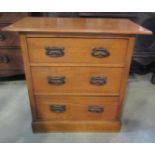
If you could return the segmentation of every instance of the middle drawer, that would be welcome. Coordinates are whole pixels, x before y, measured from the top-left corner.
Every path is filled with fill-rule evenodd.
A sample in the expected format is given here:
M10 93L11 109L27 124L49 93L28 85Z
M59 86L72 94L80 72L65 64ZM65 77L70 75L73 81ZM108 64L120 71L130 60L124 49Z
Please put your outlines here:
M34 88L35 93L103 93L112 94L119 95L120 86L123 69L124 68L113 68L93 67L31 67L32 77Z

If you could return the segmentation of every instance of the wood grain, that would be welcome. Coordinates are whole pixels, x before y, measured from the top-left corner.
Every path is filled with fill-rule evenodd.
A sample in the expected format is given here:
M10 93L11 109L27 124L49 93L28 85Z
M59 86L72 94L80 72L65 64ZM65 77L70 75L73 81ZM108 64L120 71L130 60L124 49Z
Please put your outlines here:
M36 121L32 123L32 126L33 132L37 133L44 132L44 133L47 132L118 132L120 131L121 123L120 121L45 121L47 122L41 121Z
M122 75L123 69L121 68L113 68L93 67L31 67L32 77L33 82L34 90L37 93L87 93L104 93L106 94L111 93L115 93L119 95L120 86ZM59 85L53 85L48 83L48 77L57 77L60 76L65 77L65 84ZM105 77L107 80L106 84L98 86L96 85L90 84L90 79L93 77Z
M4 28L4 30L20 32L21 43L22 47L26 76L33 119L32 126L34 132L81 132L87 132L120 131L121 123L121 115L127 82L129 70L136 34L151 34L150 31L126 19L110 19L66 18L24 18L24 19L8 27ZM46 46L50 46L55 47L57 46L65 48L65 55L61 58L52 58L45 55L45 50ZM91 57L90 53L93 47L102 48L106 48L111 52L110 56L104 59L97 59ZM63 85L54 85L49 82L49 77L60 77L64 77L65 81ZM105 81L106 81L104 85L92 85L89 80L93 77L104 77ZM100 113L94 113L87 111L90 105L104 107L104 111ZM62 113L57 113L50 107L54 105L58 106L62 105L66 107L66 111Z
M128 77L130 69L130 67L132 56L134 46L135 42L135 38L134 37L130 37L127 50L127 54L125 60L127 64L127 65L124 69L122 75L122 81L120 87L121 89L120 90L119 107L121 108L118 108L118 121L121 117L124 100L126 95L126 90L128 82Z
M81 120L82 121L89 120L94 121L107 120L116 120L116 117L118 109L118 104L119 98L115 97L96 97L88 96L90 97L80 96L81 97L73 96L36 96L36 104L37 118L43 120L51 120L56 121L67 120L71 121L72 120L77 121ZM66 107L66 110L63 112L57 112L51 111L50 106L52 106L53 105L62 105ZM97 106L103 108L103 112L89 112L88 110L89 106Z
M152 32L138 25L127 19L121 19L99 18L65 18L39 17L36 18L32 17L27 17L9 26L4 28L3 30L8 31L29 32L38 32L43 33L41 32L46 32L51 33L49 32L56 33L87 33L91 34L95 33L102 34L143 34L149 35L153 33Z
M12 70L23 70L23 65L22 56L19 48L0 48L0 69L3 70L9 69ZM24 74L24 71L23 72Z
M7 25L2 25L1 27L0 25L0 35L1 37L0 38L4 38L2 39L0 39L0 46L3 47L1 46L5 47L3 46L7 47L11 46L15 47L19 47L20 46L19 42L19 38L18 33L14 32L5 32L1 31L1 29L5 26Z
M29 62L29 58L27 48L27 44L25 35L20 35L20 41L21 45L22 53L24 64L24 70L25 72L27 85L29 98L31 110L32 116L32 121L35 121L36 119L36 110L35 99L33 94L34 94L32 82L31 70L30 69Z
M0 77L5 77L3 78L8 77L19 75L25 74L24 73L24 71L20 69L10 69L12 70L8 69L4 69L6 70L0 69Z
M24 13L26 12L21 13L17 12L0 12L0 77L9 77L18 75L22 75L24 74L23 63L20 48L19 37L17 32L3 32L1 31L3 27L5 27L18 20L28 15L30 13Z
M108 64L113 65L122 66L126 63L124 61L125 59L126 51L128 40L126 39L91 39L71 38L29 38L27 39L29 52L30 60L33 63L84 63L99 64L103 64L107 65ZM54 57L46 55L46 50L47 46L48 48L53 47L64 48L64 56L58 57ZM92 56L92 52L94 48L98 48L96 49L102 48L106 49L109 53L110 55L106 57L100 58L99 58Z
M29 14L26 12L0 12L0 23L4 23L8 24L9 23L13 23L24 17L25 17Z

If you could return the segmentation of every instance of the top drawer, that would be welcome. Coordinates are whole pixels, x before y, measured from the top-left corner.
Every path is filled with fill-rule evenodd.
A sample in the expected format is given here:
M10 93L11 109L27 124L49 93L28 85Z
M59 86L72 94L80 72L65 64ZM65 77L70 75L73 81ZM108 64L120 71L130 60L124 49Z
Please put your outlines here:
M122 66L124 65L127 46L128 40L126 39L95 39L69 38L27 38L28 48L30 58L30 62L35 63L87 63L112 65L117 65Z

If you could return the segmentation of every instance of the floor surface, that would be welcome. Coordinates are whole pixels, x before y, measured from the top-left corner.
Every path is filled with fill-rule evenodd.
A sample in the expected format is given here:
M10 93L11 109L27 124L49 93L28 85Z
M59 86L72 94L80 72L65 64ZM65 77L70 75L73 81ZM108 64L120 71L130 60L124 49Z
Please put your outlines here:
M20 142L18 143L27 142L31 143L34 142L52 142L59 143L57 142L67 143L71 142L72 143L76 143L78 142L83 143L87 142L102 143L107 143L111 142L118 143L123 142L121 143L132 142L155 142L155 85L152 85L149 80L151 75L139 76L138 75L129 78L128 87L126 97L124 104L124 109L122 117L122 127L121 132L117 133L56 133L36 134L32 133L31 126L31 117L27 90L26 88L25 81L7 82L0 82L0 142L8 142L13 143Z

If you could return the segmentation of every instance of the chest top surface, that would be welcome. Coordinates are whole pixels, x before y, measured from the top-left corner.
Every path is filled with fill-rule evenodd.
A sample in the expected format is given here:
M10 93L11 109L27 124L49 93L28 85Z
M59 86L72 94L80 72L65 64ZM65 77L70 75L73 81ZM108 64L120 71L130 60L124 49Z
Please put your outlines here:
M62 18L42 17L26 17L9 26L4 28L3 30L6 31L28 32L42 32L61 33L92 33L96 34L100 33L107 34L127 34L131 35L142 34L148 35L152 32L146 29L127 19L123 19L101 18Z

